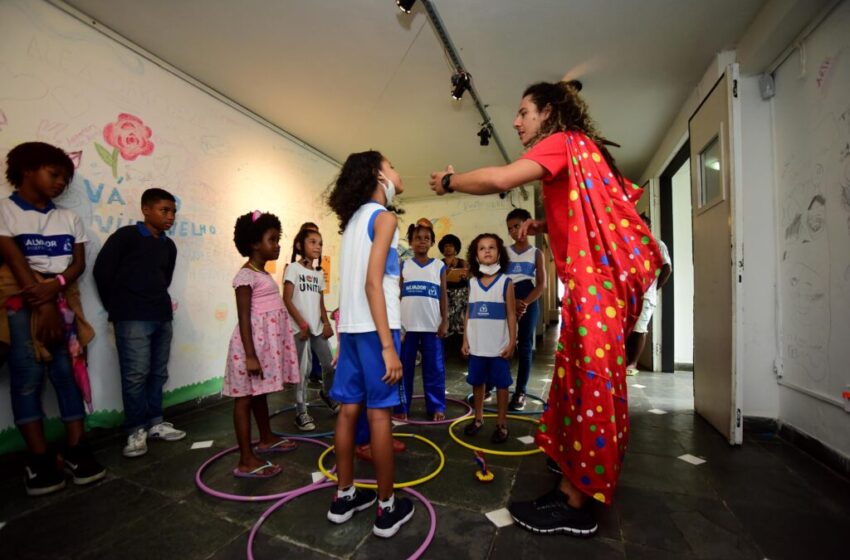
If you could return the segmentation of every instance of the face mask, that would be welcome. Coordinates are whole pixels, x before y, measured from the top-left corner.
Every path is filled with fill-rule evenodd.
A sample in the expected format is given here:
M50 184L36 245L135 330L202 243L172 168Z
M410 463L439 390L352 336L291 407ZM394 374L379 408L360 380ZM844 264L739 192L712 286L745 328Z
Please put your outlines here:
M388 178L385 175L381 174L383 181L382 185L384 189L384 193L386 198L386 206L388 207L391 205L395 195L395 186L393 182Z
M500 265L498 262L493 264L488 265L480 264L479 262L479 270L482 274L487 275L495 275L500 269Z

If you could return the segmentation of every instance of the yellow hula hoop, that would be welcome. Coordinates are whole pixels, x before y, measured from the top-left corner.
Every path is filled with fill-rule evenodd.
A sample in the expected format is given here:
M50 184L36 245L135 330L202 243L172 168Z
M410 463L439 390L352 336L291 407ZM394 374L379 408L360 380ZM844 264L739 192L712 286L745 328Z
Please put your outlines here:
M493 455L508 456L526 456L543 452L540 447L534 449L521 451L504 451L484 448L473 445L458 438L453 431L458 424L469 421L474 420L474 415L460 418L453 422L449 427L448 432L452 439L458 444L471 450ZM525 416L509 415L505 416L510 419L528 422L535 424L540 424L537 419ZM482 418L497 418L498 414L484 414Z
M415 480L395 483L393 487L397 489L412 487L422 484L436 477L443 469L445 465L445 456L441 449L432 441L422 436L416 434L402 433L392 433L393 437L413 438L424 442L430 446L437 452L439 459L439 465L433 472L421 478ZM337 481L338 477L326 469L323 464L325 457L334 450L334 445L323 451L318 459L318 467L321 473L328 479L332 481ZM355 487L377 489L377 484L371 483L361 483L355 482Z

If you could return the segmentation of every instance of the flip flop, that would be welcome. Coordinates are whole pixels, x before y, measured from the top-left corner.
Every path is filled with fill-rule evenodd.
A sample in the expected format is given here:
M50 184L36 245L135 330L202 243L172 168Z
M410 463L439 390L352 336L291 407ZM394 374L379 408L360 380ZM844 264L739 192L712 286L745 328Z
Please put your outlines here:
M264 479L273 477L281 473L282 469L279 465L275 465L268 460L265 464L251 471L241 471L238 467L233 470L233 476L239 478L245 478ZM269 472L263 472L267 470Z
M289 439L284 438L279 440L271 446L264 448L258 446L254 447L254 451L259 454L283 453L292 451L297 448L297 444Z

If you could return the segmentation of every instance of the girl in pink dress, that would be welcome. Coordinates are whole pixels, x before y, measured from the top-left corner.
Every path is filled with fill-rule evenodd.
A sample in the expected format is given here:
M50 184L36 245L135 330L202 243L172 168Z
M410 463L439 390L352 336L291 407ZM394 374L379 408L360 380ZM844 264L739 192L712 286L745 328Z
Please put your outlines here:
M299 379L298 364L289 319L277 283L264 269L267 261L279 259L281 223L273 214L256 211L237 218L234 233L234 240L239 253L249 258L234 278L233 284L236 294L238 322L230 341L222 394L234 398L234 424L240 452L239 464L233 471L234 476L248 478L269 478L280 473L281 467L257 455L290 451L296 447L294 442L276 437L271 431L266 393L282 390L284 383L297 383ZM259 444L252 446L250 415L252 411L260 432Z

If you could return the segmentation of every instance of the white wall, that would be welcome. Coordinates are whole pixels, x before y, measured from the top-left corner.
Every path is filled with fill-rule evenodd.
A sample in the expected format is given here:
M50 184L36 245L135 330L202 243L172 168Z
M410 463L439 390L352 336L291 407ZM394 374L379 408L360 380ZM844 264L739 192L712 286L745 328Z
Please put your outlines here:
M89 418L92 425L114 425L120 418L121 403L117 359L110 325L96 295L90 273L97 252L109 234L122 225L140 219L139 199L143 190L154 185L174 192L180 199L178 221L172 234L178 248L178 263L170 292L177 306L167 402L171 403L218 391L223 373L227 344L237 319L231 281L242 260L232 243L232 229L236 216L258 208L278 214L283 224L283 246L288 247L301 221L319 221L325 236L325 253L336 259L338 239L335 220L327 216L319 195L338 170L334 164L193 86L47 3L20 0L0 2L0 151L3 155L20 142L38 140L52 143L70 152L80 152L80 163L69 191L57 202L81 215L91 240L87 248L88 270L82 280L83 305L98 335L88 351L96 412ZM129 161L119 157L115 176L95 150L95 144L105 145L102 129L121 113L137 115L153 132L154 153ZM17 436L9 404L8 369L0 371L0 451L8 450ZM57 414L52 388L43 399L50 417ZM290 251L284 249L276 273L278 278ZM328 300L333 305L338 287L335 280ZM0 196L9 194L4 184Z
M673 235L673 248L672 279L674 283L674 306L675 312L674 331L674 364L693 364L693 300L694 296L693 245L691 202L690 162L686 161L672 179Z

